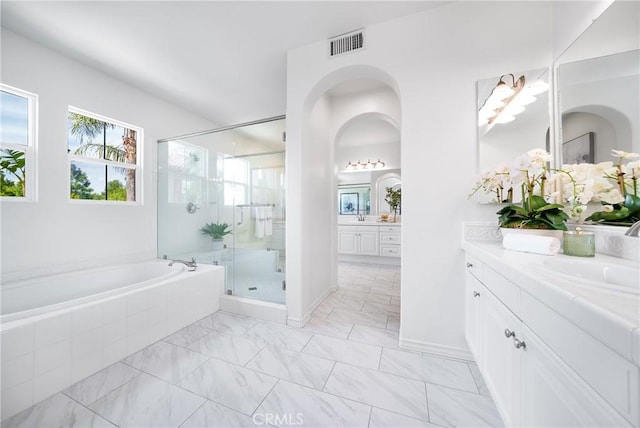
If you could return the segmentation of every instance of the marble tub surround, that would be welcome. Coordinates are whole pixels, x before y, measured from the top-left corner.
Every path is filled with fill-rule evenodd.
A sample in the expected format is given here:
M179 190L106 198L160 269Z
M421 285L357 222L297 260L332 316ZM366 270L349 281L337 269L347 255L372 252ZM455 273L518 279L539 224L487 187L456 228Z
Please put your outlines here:
M541 268L548 256L515 252L504 249L499 241L485 240L465 240L462 247L468 255L491 267L497 273L558 313L589 334L605 344L628 360L636 364L640 363L638 352L640 332L640 295L614 291L602 287L583 285L579 279L570 279ZM599 262L634 266L634 262L597 253L596 256L589 258L589 262ZM554 260L566 259L571 260L581 259L560 254L553 256Z
M355 322L343 322L330 318L335 309L359 314L360 309L346 309L339 303L342 298L359 299L362 309L367 301L400 306L391 291L400 278L398 267L345 264L339 266L340 278L344 286L324 302L304 328L293 328L223 312L214 313L79 382L2 423L3 427L24 426L141 427L160 426L201 427L205 426L252 427L278 414L294 422L300 413L304 427L418 427L468 425L473 426L500 426L501 422L475 364L436 358L425 354L398 350L398 331L389 328L389 316L384 311L375 313L387 320L381 328ZM360 278L357 291L349 287L355 284L354 278Z

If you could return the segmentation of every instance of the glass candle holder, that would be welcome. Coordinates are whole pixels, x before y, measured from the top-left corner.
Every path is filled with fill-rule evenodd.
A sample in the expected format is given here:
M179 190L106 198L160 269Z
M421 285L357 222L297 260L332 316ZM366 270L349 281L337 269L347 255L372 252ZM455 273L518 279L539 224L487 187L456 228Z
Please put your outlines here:
M593 232L584 232L578 226L575 231L568 231L564 233L563 251L565 255L584 257L591 257L595 256L595 236Z

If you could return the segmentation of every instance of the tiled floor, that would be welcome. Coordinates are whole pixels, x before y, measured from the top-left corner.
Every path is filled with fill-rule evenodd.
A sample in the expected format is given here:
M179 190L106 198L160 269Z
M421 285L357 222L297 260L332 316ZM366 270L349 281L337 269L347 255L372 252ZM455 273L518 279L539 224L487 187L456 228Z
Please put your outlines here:
M339 264L341 290L332 294L317 308L311 321L301 330L222 312L218 312L85 379L2 423L2 427L251 427L260 426L359 427L498 426L502 423L475 365L398 349L400 275L397 268L372 265Z

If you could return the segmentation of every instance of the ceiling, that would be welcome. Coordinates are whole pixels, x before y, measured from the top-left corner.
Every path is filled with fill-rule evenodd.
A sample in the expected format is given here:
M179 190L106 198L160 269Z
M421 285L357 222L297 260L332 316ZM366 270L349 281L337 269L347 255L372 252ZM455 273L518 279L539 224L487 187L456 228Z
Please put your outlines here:
M420 1L180 1L41 1L4 1L0 2L2 26L12 31L207 119L219 127L284 114L286 95L286 54L288 50L360 28L440 6L448 1Z

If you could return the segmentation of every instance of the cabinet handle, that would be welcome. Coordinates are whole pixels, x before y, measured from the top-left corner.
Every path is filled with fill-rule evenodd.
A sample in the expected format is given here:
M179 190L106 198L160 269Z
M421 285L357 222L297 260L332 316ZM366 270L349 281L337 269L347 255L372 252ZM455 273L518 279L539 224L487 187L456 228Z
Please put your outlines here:
M525 350L526 350L526 345L524 341L521 341L515 337L514 338L514 345L516 349L524 348L522 349Z
M467 269L468 268L472 268L473 266L473 264L468 262L466 264Z
M474 290L473 293L473 297L479 297L480 295L480 293Z
M508 328L504 330L504 333L506 338L514 337L514 340L518 340L515 337L515 332L510 330Z

